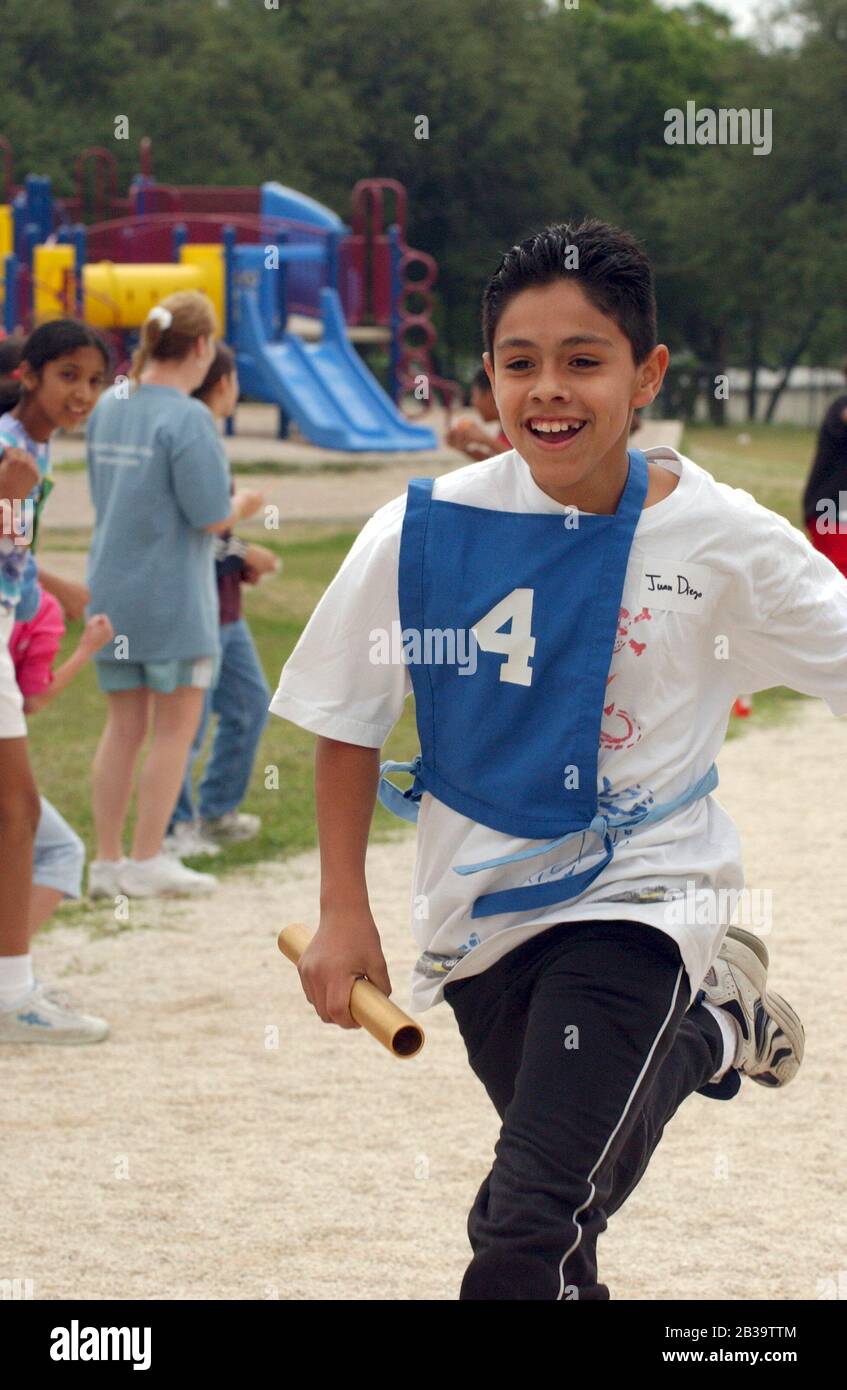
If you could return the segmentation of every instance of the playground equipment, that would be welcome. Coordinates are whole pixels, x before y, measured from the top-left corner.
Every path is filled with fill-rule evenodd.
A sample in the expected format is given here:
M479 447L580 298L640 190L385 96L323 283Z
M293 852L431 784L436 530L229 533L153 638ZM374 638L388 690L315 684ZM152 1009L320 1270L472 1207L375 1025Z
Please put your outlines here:
M257 187L198 187L158 184L153 177L150 139L141 140L141 172L132 179L128 198L118 198L116 158L106 149L83 150L76 164L76 198L54 199L48 179L30 174L21 189L12 184L11 146L0 136L5 162L5 203L0 205L0 256L5 270L0 290L6 332L63 314L76 314L114 336L124 357L151 306L178 288L200 288L213 300L222 336L235 350L243 393L279 406L281 436L292 419L307 439L324 447L355 451L415 450L436 447L435 433L406 419L398 407L404 396L414 394L423 412L434 392L449 400L458 388L433 373L431 353L437 337L431 321L431 290L438 272L433 258L405 244L406 200L404 186L390 179L362 179L352 190L352 228L316 200L273 181ZM374 378L353 345L381 345L388 356L388 392ZM393 199L395 221L386 227L387 198ZM93 197L86 202L86 180L93 183Z

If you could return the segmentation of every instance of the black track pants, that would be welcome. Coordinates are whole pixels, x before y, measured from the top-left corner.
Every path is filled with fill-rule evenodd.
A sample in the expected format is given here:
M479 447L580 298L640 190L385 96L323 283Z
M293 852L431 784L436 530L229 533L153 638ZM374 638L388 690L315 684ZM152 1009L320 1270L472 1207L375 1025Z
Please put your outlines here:
M640 1179L665 1126L685 1098L708 1081L721 1064L723 1048L718 1022L699 1002L689 1009L690 985L675 942L659 930L633 921L593 921L556 925L509 952L486 971L445 985L445 998L454 1011L472 1066L503 1120L493 1166L478 1192L467 1222L473 1257L464 1275L459 1298L477 1300L608 1300L608 1288L597 1280L596 1239Z

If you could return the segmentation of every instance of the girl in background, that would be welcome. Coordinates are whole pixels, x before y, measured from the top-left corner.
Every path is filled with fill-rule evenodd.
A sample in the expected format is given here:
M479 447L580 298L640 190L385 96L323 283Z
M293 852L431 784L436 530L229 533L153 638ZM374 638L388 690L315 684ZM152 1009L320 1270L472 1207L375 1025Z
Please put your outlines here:
M44 707L69 685L93 654L114 636L107 616L100 614L89 619L74 653L54 672L53 668L66 627L60 605L53 595L39 588L39 603L32 619L16 622L8 645L27 717ZM48 920L63 899L80 899L85 853L84 843L52 803L40 796L40 815L34 841L32 889L29 916L30 940ZM52 992L35 1002L28 1000L0 1015L0 1042L21 1043L85 1044L102 1040L109 1032L105 1020L76 1012Z
M89 871L90 896L153 896L172 893L206 893L217 887L213 876L196 873L162 850L163 837L178 794L207 691L215 681L220 649L212 535L229 527L243 515L244 499L236 496L231 507L228 462L209 411L190 395L204 379L215 354L215 315L210 299L196 290L171 294L147 316L133 361L131 392L114 389L104 394L92 416L87 433L88 478L96 517L88 568L92 612L108 611L116 636L96 656L98 683L107 696L108 714L93 765L93 809L98 851ZM140 770L131 857L123 858L122 840L138 755L152 723L152 740Z
M86 419L100 395L109 366L108 350L96 331L71 319L59 319L42 324L23 342L11 347L19 362L12 367L6 342L6 376L2 383L4 412L0 418L0 502L24 502L23 528L17 529L6 506L0 519L0 862L0 1037L5 1036L11 1015L25 1013L44 1026L33 1028L32 1038L45 1041L52 1028L84 1031L101 1023L76 1012L34 977L29 945L34 838L42 810L29 763L22 696L17 685L8 645L27 567L29 548L50 483L49 440L57 428L75 429ZM21 484L24 471L30 486Z

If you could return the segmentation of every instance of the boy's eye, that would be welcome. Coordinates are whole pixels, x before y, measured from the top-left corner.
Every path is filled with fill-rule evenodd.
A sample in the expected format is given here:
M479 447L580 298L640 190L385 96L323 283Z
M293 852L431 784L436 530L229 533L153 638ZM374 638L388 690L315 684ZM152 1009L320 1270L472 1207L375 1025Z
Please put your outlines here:
M532 362L528 359L517 359L510 362L506 365L508 370L521 370L528 366L532 366Z
M593 367L599 365L598 360L582 357L573 359L572 360L572 365L577 366L582 366Z

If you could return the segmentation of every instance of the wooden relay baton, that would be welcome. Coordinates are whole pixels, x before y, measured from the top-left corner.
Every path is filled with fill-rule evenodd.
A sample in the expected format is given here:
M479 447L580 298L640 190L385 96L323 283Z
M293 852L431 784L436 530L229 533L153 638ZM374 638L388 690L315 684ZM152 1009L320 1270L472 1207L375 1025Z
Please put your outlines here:
M398 1007L377 987L365 978L359 978L354 982L350 996L349 1007L352 1017L396 1057L406 1058L415 1056L423 1047L425 1038L423 1029ZM312 938L308 930L303 924L295 923L281 929L278 938L279 949L296 966Z

